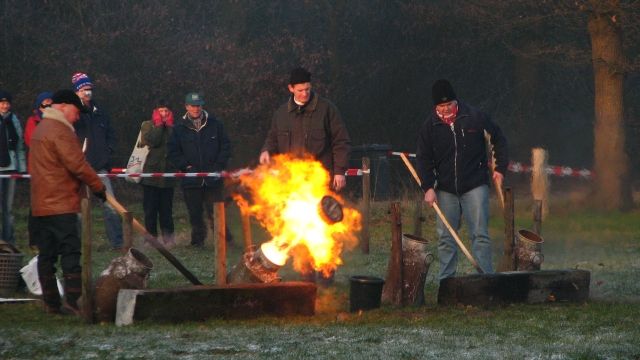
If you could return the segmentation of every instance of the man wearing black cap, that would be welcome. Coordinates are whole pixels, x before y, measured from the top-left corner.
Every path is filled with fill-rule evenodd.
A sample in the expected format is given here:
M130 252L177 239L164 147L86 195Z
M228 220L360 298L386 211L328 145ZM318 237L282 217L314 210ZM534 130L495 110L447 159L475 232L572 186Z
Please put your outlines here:
M420 129L417 147L417 169L425 192L424 199L431 206L437 202L446 218L454 229L459 230L462 215L467 223L472 245L472 252L482 270L486 273L493 273L491 257L491 242L488 232L489 193L488 186L490 179L485 139L485 132L489 134L495 152L496 166L493 176L494 181L501 184L508 165L507 142L500 129L486 114L458 100L452 86L447 80L442 79L433 83L432 92L434 107ZM455 276L458 252L456 243L439 218L436 225L439 238L438 249L440 267L439 280Z
M32 135L29 155L33 235L39 249L38 264L38 274L43 294L44 309L47 313L66 314L78 314L77 300L81 294L81 244L78 232L78 219L77 215L80 211L80 185L86 183L98 198L105 200L105 186L85 158L73 127L80 117L80 113L84 108L78 96L72 90L60 90L52 96L52 106L43 110L43 119ZM55 275L58 256L63 271L65 295L65 301L62 305L58 290Z
M260 155L260 164L269 163L271 154L284 153L291 153L297 155L311 154L314 158L321 162L332 175L332 186L335 191L340 191L346 184L345 172L348 167L348 156L350 148L350 140L349 135L336 106L326 99L321 97L311 90L311 73L303 68L296 68L291 73L288 89L291 95L288 101L277 109L273 116L271 126Z

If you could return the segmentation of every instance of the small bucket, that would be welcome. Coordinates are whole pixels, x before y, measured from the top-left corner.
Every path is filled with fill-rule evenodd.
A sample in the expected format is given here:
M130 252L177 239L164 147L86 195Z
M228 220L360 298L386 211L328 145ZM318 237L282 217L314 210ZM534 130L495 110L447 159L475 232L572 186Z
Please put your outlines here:
M0 297L8 297L13 295L17 289L20 276L19 271L22 266L23 254L0 253Z
M524 229L518 231L518 234L516 246L517 270L522 271L536 271L540 270L542 262L544 261L544 256L542 253L542 245L545 241L540 236L533 232Z
M352 276L350 279L350 312L356 312L360 310L366 310L379 308L381 303L381 298L384 281L383 279L377 277L367 276Z

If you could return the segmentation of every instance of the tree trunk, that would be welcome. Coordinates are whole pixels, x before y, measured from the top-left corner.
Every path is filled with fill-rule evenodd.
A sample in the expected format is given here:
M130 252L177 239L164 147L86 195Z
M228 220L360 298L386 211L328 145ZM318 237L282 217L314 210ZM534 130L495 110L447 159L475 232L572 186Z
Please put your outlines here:
M623 102L624 58L622 46L622 33L618 22L620 18L616 13L618 9L616 0L603 0L594 2L596 10L591 13L588 22L588 29L591 37L592 49L592 57L595 85L594 165L595 175L595 201L597 206L606 209L621 209L629 205L630 200L624 195L629 193L629 160L625 150L625 136L623 126ZM598 11L604 8L612 9L615 11Z

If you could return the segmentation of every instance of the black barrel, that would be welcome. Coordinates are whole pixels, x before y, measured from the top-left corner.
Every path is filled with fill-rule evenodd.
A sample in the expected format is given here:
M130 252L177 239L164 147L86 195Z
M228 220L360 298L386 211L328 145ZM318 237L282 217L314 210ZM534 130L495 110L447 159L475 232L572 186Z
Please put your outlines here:
M352 276L350 279L350 312L356 312L360 310L366 310L379 308L381 303L381 298L384 281L383 279L377 277L367 276Z

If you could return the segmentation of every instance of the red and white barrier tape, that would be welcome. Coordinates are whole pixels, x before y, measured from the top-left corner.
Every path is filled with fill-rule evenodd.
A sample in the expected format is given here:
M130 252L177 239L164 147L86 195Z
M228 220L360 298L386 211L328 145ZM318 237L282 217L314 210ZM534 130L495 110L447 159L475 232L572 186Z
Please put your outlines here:
M126 178L130 177L137 178L179 178L202 177L227 178L236 178L242 175L248 174L252 172L252 170L246 168L230 172L222 171L224 172L194 173L125 173L126 169L120 168L113 168L110 173L99 173L98 177L117 178ZM27 179L31 178L31 174L12 173L10 174L0 174L0 178L21 179ZM344 176L361 176L370 172L370 170L354 169L347 169Z
M565 177L569 176L580 177L588 179L593 177L594 173L590 170L586 169L575 169L570 167L560 166L549 166L545 169L547 174L556 176ZM527 173L532 171L530 165L523 164L519 162L510 162L508 166L508 171L516 173ZM416 157L416 153L403 153L409 157ZM391 155L399 156L403 152L390 152Z

